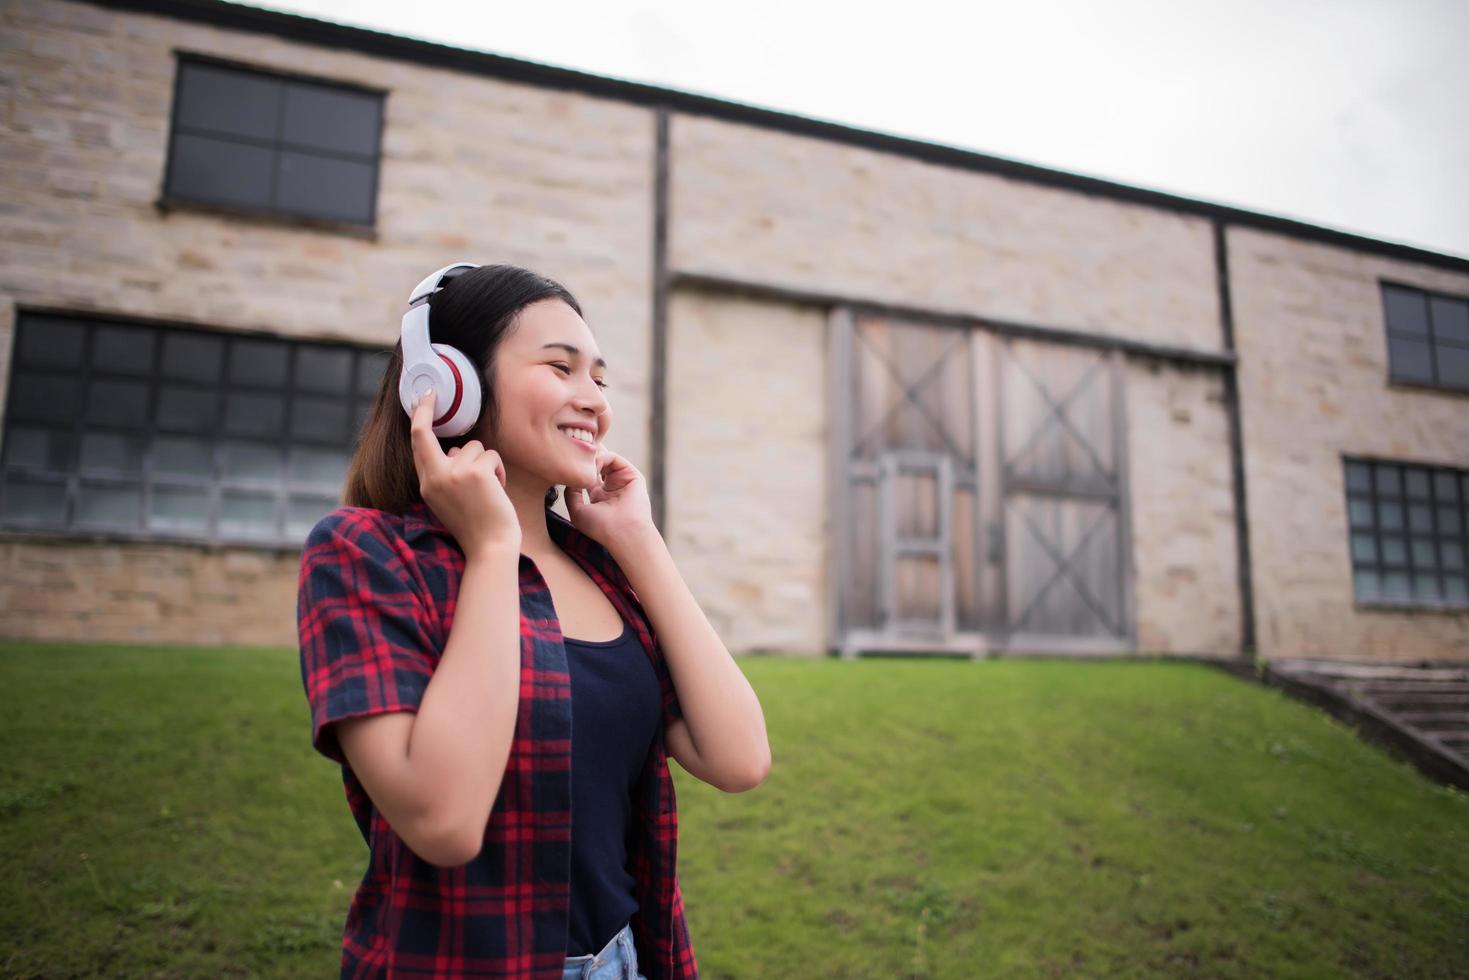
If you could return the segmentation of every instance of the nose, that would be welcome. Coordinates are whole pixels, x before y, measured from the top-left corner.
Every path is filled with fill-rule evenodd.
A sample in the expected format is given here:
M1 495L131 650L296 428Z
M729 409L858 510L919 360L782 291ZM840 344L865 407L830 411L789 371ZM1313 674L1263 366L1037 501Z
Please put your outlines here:
M591 379L587 379L578 389L578 394L575 403L579 410L584 410L595 416L603 414L609 406L604 390Z

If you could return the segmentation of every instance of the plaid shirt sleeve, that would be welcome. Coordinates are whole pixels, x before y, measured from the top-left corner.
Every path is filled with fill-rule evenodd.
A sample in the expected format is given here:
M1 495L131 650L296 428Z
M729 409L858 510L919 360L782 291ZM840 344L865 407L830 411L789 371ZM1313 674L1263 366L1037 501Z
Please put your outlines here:
M439 653L429 631L429 613L412 571L395 545L401 542L384 529L379 512L363 508L339 508L314 525L305 542L300 573L297 614L302 678L311 712L313 747L332 760L346 764L332 725L339 720L398 711L417 711Z

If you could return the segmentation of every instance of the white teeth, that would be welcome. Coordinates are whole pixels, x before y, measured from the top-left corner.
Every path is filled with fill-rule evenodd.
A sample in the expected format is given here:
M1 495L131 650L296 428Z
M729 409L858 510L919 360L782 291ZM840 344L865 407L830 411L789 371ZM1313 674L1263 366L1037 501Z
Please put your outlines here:
M562 427L561 431L576 439L590 444L594 444L595 440L594 436L586 430L577 428L566 427Z

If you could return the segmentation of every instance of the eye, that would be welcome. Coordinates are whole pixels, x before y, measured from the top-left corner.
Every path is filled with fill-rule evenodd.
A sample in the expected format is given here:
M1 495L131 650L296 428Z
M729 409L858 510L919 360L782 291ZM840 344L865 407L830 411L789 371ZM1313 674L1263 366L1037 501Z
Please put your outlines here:
M550 365L561 371L563 371L569 376L571 372L569 365L561 362L554 362ZM600 388L605 389L610 386L600 379L593 379Z

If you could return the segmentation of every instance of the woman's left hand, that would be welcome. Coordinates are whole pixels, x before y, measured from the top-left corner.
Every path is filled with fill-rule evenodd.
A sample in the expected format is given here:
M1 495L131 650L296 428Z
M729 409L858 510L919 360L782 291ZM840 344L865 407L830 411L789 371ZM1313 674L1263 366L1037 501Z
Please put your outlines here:
M590 502L583 502L581 489L567 487L565 494L567 512L573 526L609 550L628 537L655 528L645 478L629 461L603 446L599 446L596 466L601 484L588 489Z

